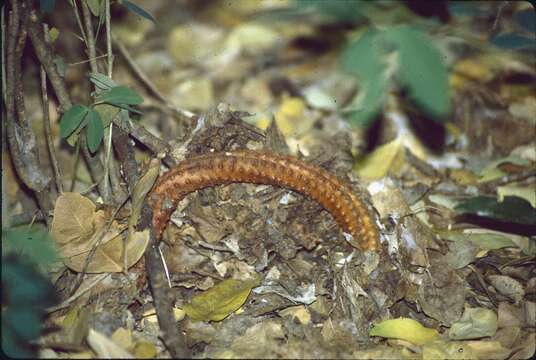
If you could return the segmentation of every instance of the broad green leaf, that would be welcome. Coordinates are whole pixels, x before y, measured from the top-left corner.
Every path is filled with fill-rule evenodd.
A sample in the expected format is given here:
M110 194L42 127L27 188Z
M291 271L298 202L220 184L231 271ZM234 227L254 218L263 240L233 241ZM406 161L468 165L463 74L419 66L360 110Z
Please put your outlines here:
M90 109L84 105L76 104L64 113L60 121L60 134L62 138L66 138L70 135L79 127L86 116Z
M132 90L124 86L116 86L102 93L97 97L96 102L102 102L107 103L118 106L123 105L137 105L143 103L143 98Z
M386 38L394 44L398 50L399 60L399 67L398 71L401 85L407 88L410 94L417 104L421 106L425 111L432 115L434 120L441 121L446 116L450 109L450 105L447 70L443 62L441 53L433 44L431 39L427 37L424 33L408 26L402 26L389 29L386 33Z
M121 108L116 106L104 103L102 104L98 104L93 107L94 110L98 112L101 118L103 125L104 128L107 128L113 120L118 114L121 110Z
M132 12L151 21L156 24L156 22L152 15L146 11L142 8L128 0L121 0L120 3Z
M490 42L496 46L505 49L514 49L512 50L521 49L536 49L536 41L532 38L524 36L520 34L510 32L510 33L499 34L491 39Z
M536 210L531 206L529 202L521 198L510 196L506 196L502 202L499 202L495 197L485 196L478 196L464 201L457 205L455 209L459 213L476 215L480 217L490 218L502 221L526 225L536 225Z
M110 90L110 89L118 86L118 84L113 80L106 75L99 73L90 73L89 78L90 81L98 88L102 90Z
M240 308L246 300L252 288L257 287L260 283L260 278L246 281L241 281L233 279L226 279L203 293L192 298L191 303L184 305L183 309L190 318L195 321L221 321L233 312Z
M88 122L86 130L87 144L89 149L92 153L96 152L102 141L104 133L104 128L99 113L92 108L88 114Z
M400 318L394 319L386 320L374 326L370 331L370 336L378 336L386 338L393 338L408 341L419 346L432 341L439 337L437 330L425 327L415 320L408 318Z
M366 126L377 116L383 105L388 84L386 74L386 65L385 61L386 51L382 33L375 31L369 31L362 36L356 41L349 44L342 55L342 66L348 72L357 76L360 82L360 90L358 95L352 102L352 104L344 111L350 113L351 120L355 123Z
M54 243L46 231L35 226L29 228L25 226L10 229L2 231L2 256L5 256L9 253L16 253L21 255L33 263L44 266L51 264L57 260L56 251L54 245Z

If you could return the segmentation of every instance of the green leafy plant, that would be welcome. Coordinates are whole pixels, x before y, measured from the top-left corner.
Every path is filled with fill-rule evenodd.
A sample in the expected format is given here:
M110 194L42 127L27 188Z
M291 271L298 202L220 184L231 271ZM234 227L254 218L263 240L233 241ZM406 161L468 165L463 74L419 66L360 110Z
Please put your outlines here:
M28 228L10 229L2 231L2 283L1 287L2 299L2 349L8 356L21 358L35 356L35 350L33 343L40 335L42 331L42 319L46 312L46 308L53 305L56 301L56 296L53 286L40 270L56 260L56 253L47 232L37 228Z
M65 139L71 137L72 142L76 142L79 133L84 129L88 148L92 153L96 152L102 142L105 127L109 126L111 119L106 119L106 124L103 123L103 119L96 106L103 104L107 104L117 108L138 112L130 106L143 103L143 98L132 90L124 86L120 86L104 75L100 74L92 74L90 79L100 91L94 96L95 100L91 106L87 106L79 104L74 105L64 113L60 121L60 136Z
M390 22L395 24L416 18L401 6L389 15L381 8L387 4L358 1L309 1L299 0L296 4L298 9L312 9L324 17L339 22L348 22L357 23L367 21L371 23L383 23L381 27L366 31L358 38L349 42L342 55L341 62L344 69L359 79L360 85L360 93L345 110L352 122L366 126L371 124L383 107L390 86L395 79L402 89L407 90L412 100L436 121L442 121L450 110L448 75L442 54L432 41L419 27L410 25L384 25ZM393 70L389 58L395 52L396 65Z

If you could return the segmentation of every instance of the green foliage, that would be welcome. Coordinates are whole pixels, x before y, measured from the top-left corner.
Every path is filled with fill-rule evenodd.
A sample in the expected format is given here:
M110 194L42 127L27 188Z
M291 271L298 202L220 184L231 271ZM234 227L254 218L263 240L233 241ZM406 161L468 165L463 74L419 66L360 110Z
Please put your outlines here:
M140 113L129 105L138 105L143 102L143 98L138 94L132 90L124 86L117 85L113 80L102 74L90 74L90 80L95 86L97 90L93 95L95 99L94 103L89 107L78 104L74 105L64 113L60 121L60 131L61 137L69 141L69 137L82 130L85 129L88 149L93 153L97 151L103 139L105 127L109 126L114 117L118 114L120 109L125 109L131 112Z
M40 336L42 329L42 319L46 312L46 308L55 304L56 298L53 286L48 280L38 269L41 265L47 265L56 260L55 252L50 239L45 231L34 228L21 228L2 231L2 281L1 285L2 299L2 349L8 356L21 358L35 356L35 350L31 343Z
M416 29L408 26L393 27L386 31L386 39L391 41L395 46L398 51L399 61L399 67L398 71L401 84L409 90L412 97L425 111L432 115L433 119L438 120L444 117L449 110L448 78L446 68L442 60L441 54L438 50L424 34Z
M5 256L10 253L16 253L22 255L31 262L36 264L39 266L46 266L56 261L57 259L53 241L45 230L40 229L36 226L30 227L24 226L20 227L7 229L2 231L2 256Z
M531 225L536 225L536 210L531 206L529 202L521 198L507 195L501 203L495 197L485 196L477 196L464 201L456 206L455 210L460 213L478 215L476 216L499 220L516 224Z
M156 23L156 21L151 14L150 14L142 8L128 0L120 0L120 4L121 4L130 11L144 18L153 22L154 23Z
M90 110L87 106L76 104L69 109L64 113L60 121L60 134L62 138L65 138L72 134L74 131L80 127L87 114Z
M95 153L102 141L104 133L104 129L102 121L100 116L98 112L92 109L88 113L87 119L88 117L86 134L87 140L87 145L89 149L92 153Z
M359 96L349 109L351 119L357 124L368 126L381 110L388 87L388 79L386 75L386 56L393 50L398 54L398 78L401 86L405 87L414 101L426 112L439 122L449 112L448 78L446 68L442 60L441 53L432 44L425 34L415 28L408 26L389 27L382 31L368 31L357 40L348 45L341 58L343 67L350 73L358 76L362 88Z
M375 116L381 110L387 90L386 65L384 59L386 51L384 46L382 46L383 38L380 32L376 31L369 31L356 41L348 46L341 58L343 67L349 72L360 79L360 95L352 104L349 108L350 116L351 120L361 125L368 126ZM358 63L355 59L359 59Z
M143 98L135 92L128 88L124 86L117 86L109 89L101 93L96 99L96 103L106 103L120 107L123 105L138 105L143 102Z

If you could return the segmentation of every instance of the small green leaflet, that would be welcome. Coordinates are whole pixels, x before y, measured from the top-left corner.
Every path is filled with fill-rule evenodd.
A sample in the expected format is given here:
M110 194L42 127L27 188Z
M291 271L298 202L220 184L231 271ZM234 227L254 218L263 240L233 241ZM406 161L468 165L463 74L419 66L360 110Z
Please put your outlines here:
M124 86L116 86L100 94L96 99L96 103L108 103L116 106L127 105L138 105L143 102L143 98L132 90Z
M386 51L382 33L377 31L369 31L362 36L357 40L348 45L342 56L342 65L348 72L356 75L360 82L360 93L344 111L350 113L350 117L353 122L368 127L378 114L382 108L387 90L387 85L385 55Z
M91 73L89 76L89 80L98 88L102 90L110 90L110 89L118 86L118 84L107 76L103 74L97 73Z
M135 4L127 0L121 0L120 3L124 6L130 11L134 13L151 21L156 24L156 22L152 15L150 14L142 8Z
M66 138L70 135L80 126L90 109L83 105L75 104L64 113L60 121L60 134L62 138Z
M102 141L104 133L104 129L101 118L98 112L92 109L88 114L88 122L87 126L86 131L87 144L89 149L94 154L99 147Z
M440 51L432 44L432 40L422 32L414 28L407 26L391 27L385 34L387 39L395 45L397 49L399 57L399 76L401 85L406 86L414 100L426 111L433 116L434 121L441 121L444 116L449 112L450 106L448 76Z

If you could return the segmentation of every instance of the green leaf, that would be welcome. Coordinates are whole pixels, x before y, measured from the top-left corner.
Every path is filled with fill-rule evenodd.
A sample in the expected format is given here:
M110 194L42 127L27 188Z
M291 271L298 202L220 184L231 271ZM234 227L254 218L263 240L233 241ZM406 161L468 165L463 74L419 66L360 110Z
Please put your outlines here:
M90 109L83 105L75 104L64 113L60 121L60 134L62 138L65 138L72 134L80 125L89 111Z
M156 24L156 22L152 15L137 5L127 0L121 0L121 4L127 8L129 10L134 13L151 21Z
M97 97L96 101L101 102L108 103L116 106L125 105L137 105L143 103L143 98L132 90L124 86L116 86L104 92Z
M108 127L113 120L118 114L121 110L122 109L116 106L104 103L102 104L98 104L93 107L93 109L99 113L104 128Z
M90 81L98 88L102 90L110 90L110 89L118 86L118 84L113 80L106 75L99 73L90 73L89 78Z
M401 84L406 87L414 100L437 121L441 121L446 116L450 109L448 78L447 70L443 62L441 53L433 44L431 40L422 32L408 26L401 26L392 28L386 31L386 38L394 44L398 50L399 60L399 76Z
M57 260L56 250L54 246L54 242L46 231L35 226L29 228L26 226L2 230L2 256L5 256L10 253L15 253L19 254L30 261L40 266L46 266L51 264Z
M490 40L491 43L498 47L505 49L536 49L536 41L532 38L527 37L516 33L502 33L504 34L499 34Z
M536 225L536 210L531 206L529 202L521 198L510 196L506 196L502 202L498 202L495 197L485 196L476 196L478 197L471 198L459 204L455 208L455 210L460 213L476 215L480 217L484 217L518 224L529 225Z
M92 109L88 115L88 122L86 131L87 143L89 150L93 153L95 153L99 147L102 141L104 133L104 129L101 118L98 112Z
M370 122L376 118L383 105L388 85L386 74L386 65L385 61L386 49L384 39L382 33L375 31L369 31L362 36L356 41L349 44L343 53L341 59L343 68L348 72L357 76L360 82L360 90L358 95L352 102L352 103L345 111L350 113L350 118L354 123L366 126L370 125Z

